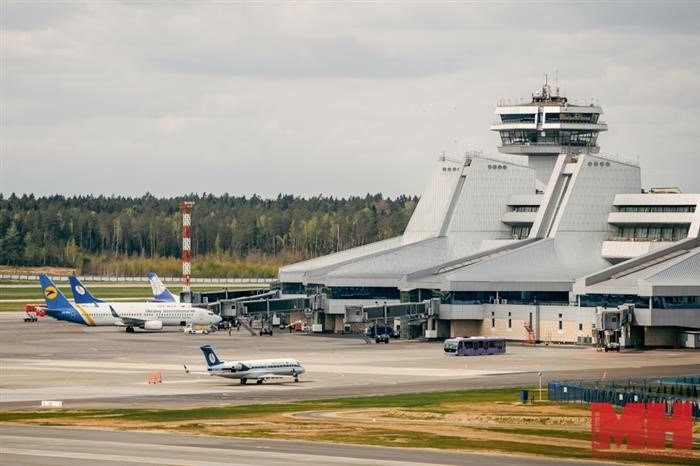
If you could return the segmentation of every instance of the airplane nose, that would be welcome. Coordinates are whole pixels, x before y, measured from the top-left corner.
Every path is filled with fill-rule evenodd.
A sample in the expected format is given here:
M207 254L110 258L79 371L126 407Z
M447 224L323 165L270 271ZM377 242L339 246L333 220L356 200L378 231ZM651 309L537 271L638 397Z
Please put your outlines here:
M221 322L222 321L222 317L218 315L214 315L214 323L217 324Z

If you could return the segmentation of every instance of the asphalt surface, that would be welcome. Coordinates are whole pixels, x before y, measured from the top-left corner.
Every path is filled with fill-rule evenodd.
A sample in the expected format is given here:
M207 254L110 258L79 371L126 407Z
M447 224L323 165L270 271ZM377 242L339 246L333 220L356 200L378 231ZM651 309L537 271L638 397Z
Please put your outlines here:
M532 466L596 464L601 465L610 463L542 459L421 449L394 448L258 439L246 439L153 433L0 425L1 440L0 451L3 465L32 466L44 464L59 466L161 465L204 466L227 465L254 466L305 466L312 465L351 466L370 465L374 466L467 465Z
M112 327L89 328L42 318L38 323L24 323L20 313L1 313L0 318L0 410L38 410L43 400L61 401L64 409L177 408L250 404L373 395L499 387L536 387L540 370L544 387L549 380L576 379L625 379L700 374L700 352L691 350L659 350L643 352L602 353L583 347L509 345L506 355L459 358L443 356L441 343L393 340L389 345L368 344L360 338L277 333L273 336L252 336L246 332L218 332L208 335L186 335L178 331L128 333ZM568 464L560 460L552 460L392 448L158 434L4 425L0 426L2 465L46 465L172 464L193 465L232 464L270 465L321 464L337 465L450 464ZM207 376L200 345L212 344L221 359L238 360L287 356L299 360L307 370L299 383L285 382L241 385L235 380ZM160 374L164 383L148 384L148 379L155 372ZM186 364L194 373L186 374L182 365Z

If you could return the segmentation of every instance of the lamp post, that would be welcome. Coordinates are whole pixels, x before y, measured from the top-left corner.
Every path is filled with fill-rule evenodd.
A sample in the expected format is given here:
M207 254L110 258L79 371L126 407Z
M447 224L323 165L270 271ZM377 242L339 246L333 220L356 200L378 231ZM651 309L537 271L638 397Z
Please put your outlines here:
M384 318L385 332L388 325L387 318L387 305L386 301L384 301L383 306L383 314Z
M539 382L539 400L541 403L542 399L542 372L540 371L538 372Z

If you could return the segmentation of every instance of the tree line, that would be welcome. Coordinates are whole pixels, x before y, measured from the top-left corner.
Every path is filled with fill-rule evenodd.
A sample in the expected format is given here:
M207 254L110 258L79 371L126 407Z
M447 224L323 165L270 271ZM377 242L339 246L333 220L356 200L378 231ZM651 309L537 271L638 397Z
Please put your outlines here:
M169 274L178 267L182 244L181 237L182 220L178 205L183 199L196 202L192 215L192 241L193 275L234 277L274 275L277 266L358 246L402 234L417 202L417 197L401 196L393 199L377 194L360 197L339 198L319 196L306 199L289 195L279 195L273 199L204 194L173 198L157 198L149 194L140 197L66 196L57 195L44 197L11 195L6 198L0 194L0 264L11 266L61 266L74 268L78 273L138 275L152 269L147 265L153 262L156 273Z

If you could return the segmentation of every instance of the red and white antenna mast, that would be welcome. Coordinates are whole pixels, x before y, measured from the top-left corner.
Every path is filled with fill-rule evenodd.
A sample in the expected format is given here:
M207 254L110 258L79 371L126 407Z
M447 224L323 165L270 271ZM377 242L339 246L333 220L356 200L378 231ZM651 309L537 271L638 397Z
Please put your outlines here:
M191 267L190 258L191 260L191 211L195 204L193 201L184 201L179 204L179 207L183 217L182 236L182 292L187 294L188 297L191 291L190 285Z

